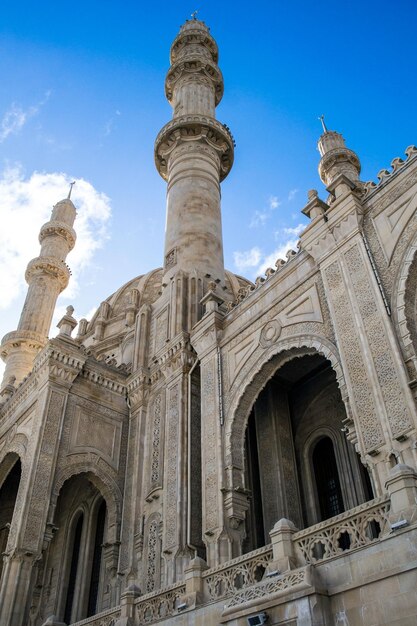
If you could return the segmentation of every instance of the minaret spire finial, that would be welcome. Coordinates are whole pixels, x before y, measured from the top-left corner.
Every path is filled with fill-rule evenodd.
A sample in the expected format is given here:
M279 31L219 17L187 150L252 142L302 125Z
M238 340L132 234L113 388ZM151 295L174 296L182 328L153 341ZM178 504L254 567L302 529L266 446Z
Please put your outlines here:
M197 20L197 15L199 11L198 9L196 10L191 14L191 18L194 20Z
M71 197L72 190L74 185L75 185L76 181L74 181L70 183L70 188L68 194L67 199L70 199Z
M323 128L324 133L327 133L328 131L328 130L325 123L325 117L323 113L318 119L320 120Z

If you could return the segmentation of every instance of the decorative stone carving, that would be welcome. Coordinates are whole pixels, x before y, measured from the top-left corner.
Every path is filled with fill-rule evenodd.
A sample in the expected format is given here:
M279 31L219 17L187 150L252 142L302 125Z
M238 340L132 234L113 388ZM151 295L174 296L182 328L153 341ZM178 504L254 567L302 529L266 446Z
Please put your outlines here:
M165 266L166 268L174 266L176 263L176 249L174 248L166 254L165 259Z
M381 212L373 218L374 227L388 263L391 261L395 247L405 227L417 208L417 191L413 187L408 193L404 194L396 201L388 206L385 210Z
M204 408L202 414L202 421L204 448L203 452L204 500L205 520L203 523L206 533L212 531L218 527L219 496L217 466L217 431L215 402L216 397L215 386L215 360L211 359L202 365L201 369L202 391L202 405Z
M28 515L25 528L23 545L28 549L35 551L39 548L40 542L43 535L43 526L45 521L45 506L49 499L49 485L55 457L55 448L57 444L57 438L60 431L63 415L64 402L65 398L64 394L56 392L51 392L45 411L45 424L42 435L39 454L35 471L33 486L29 495L30 506L28 508Z
M259 343L263 348L267 348L274 344L279 338L282 330L282 326L278 320L272 320L265 325L262 330L260 336Z
M373 290L369 280L368 273L364 265L363 259L357 246L353 246L345 254L346 262L357 297L358 306L363 322L381 392L383 397L392 433L395 437L411 429L413 425L408 407L404 397L404 390L402 389L385 329L375 301Z
M162 394L158 393L154 399L153 408L153 417L152 440L151 465L151 487L153 488L160 485L161 479L161 468L162 464L161 453L162 444L161 440L162 418Z
M179 425L179 415L180 417L179 404L180 400L179 395L180 391L178 382L169 389L168 395L167 427L166 456L167 460L166 485L165 526L164 551L173 549L177 542L177 513L178 465Z
M355 402L356 412L360 420L360 428L366 451L373 450L384 444L384 437L368 381L368 377L363 358L363 354L356 329L356 323L350 306L346 299L346 287L343 280L339 261L335 261L325 269L324 274L332 300L335 322L341 348L344 354L353 393L352 403ZM356 266L352 271L357 272Z
M150 516L146 524L146 542L145 553L146 575L145 589L147 594L153 591L160 586L160 561L161 557L160 540L161 518L160 513L155 513Z

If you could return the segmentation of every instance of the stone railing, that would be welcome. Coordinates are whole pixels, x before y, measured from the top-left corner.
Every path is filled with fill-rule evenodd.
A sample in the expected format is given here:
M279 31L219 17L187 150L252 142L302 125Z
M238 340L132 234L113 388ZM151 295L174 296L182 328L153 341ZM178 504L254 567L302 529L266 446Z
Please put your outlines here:
M186 586L184 581L167 588L141 596L135 602L135 623L141 624L150 624L171 616L177 613L177 607L180 602L180 598L186 594Z
M95 615L81 621L76 622L73 626L114 626L116 622L120 616L120 607L116 607L99 613Z
M298 564L308 564L339 555L346 551L367 545L375 541L387 532L389 528L388 517L390 506L389 496L382 496L330 519L293 534L294 550Z
M250 603L257 602L264 597L273 595L277 596L290 590L293 591L303 585L309 585L308 573L309 574L308 568L304 567L294 571L290 571L280 576L264 580L246 589L244 589L234 594L227 604L226 609L223 613L223 615L227 614L231 609L240 608Z
M262 579L266 569L272 558L272 546L269 545L242 556L234 559L216 568L206 570L202 575L204 583L204 597L207 601L216 600L235 594L238 590L250 587Z

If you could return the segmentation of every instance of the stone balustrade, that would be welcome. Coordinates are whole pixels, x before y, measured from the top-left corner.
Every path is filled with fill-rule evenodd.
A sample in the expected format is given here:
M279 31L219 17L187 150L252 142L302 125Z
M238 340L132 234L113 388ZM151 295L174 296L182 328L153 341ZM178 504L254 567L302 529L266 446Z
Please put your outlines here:
M388 515L390 507L390 499L384 495L339 515L301 531L294 533L292 537L294 544L294 552L298 565L308 564L339 555L347 550L351 550L365 546L376 540L390 530L388 519Z
M178 607L182 602L182 598L186 592L186 586L184 582L180 582L167 588L141 596L135 600L135 623L141 624L151 624L178 613Z
M204 583L203 597L208 601L216 600L230 596L241 589L250 587L262 579L266 570L272 559L272 546L268 545L259 549L232 560L216 568L207 570L202 574Z
M81 621L75 623L73 626L115 626L117 621L120 616L120 606L99 613L95 615Z

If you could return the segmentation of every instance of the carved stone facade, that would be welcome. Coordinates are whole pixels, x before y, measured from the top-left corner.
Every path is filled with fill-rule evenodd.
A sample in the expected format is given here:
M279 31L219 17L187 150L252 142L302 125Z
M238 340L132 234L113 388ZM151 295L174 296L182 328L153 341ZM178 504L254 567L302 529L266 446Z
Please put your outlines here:
M69 306L56 339L46 339L58 292L65 287L70 273L63 260L75 243L75 208L69 198L58 203L40 235L41 255L27 266L28 295L18 328L3 339L1 353L7 369L0 394L0 546L3 552L0 583L0 624L6 626L81 624L96 626L138 626L151 623L244 626L249 617L265 611L273 624L415 625L417 618L416 584L417 518L417 147L408 147L405 159L393 159L391 172L381 169L378 185L360 181L360 160L336 131L325 131L319 140L319 174L330 195L323 201L313 189L303 210L310 219L297 247L253 283L224 269L219 186L233 165L234 141L228 128L214 118L224 90L216 43L203 21L187 20L173 44L165 91L174 113L155 141L155 163L168 188L167 227L163 267L129 281L100 305L93 319L76 321Z

